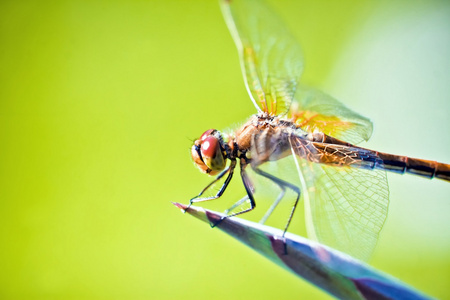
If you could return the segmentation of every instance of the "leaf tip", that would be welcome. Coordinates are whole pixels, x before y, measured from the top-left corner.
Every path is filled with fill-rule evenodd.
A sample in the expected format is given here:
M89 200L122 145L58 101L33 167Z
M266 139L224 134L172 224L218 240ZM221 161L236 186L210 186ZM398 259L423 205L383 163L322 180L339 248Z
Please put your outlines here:
M178 208L182 210L183 213L185 213L188 207L189 206L176 202L170 202Z

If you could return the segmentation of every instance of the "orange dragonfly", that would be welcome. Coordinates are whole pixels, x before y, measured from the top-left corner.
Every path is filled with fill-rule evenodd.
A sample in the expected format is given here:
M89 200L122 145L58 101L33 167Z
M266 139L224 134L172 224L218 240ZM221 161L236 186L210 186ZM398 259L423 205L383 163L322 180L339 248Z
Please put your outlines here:
M297 195L284 231L286 231L302 195L305 207L305 219L308 237L367 261L375 247L378 236L387 216L389 200L389 195L386 171L411 174L450 181L450 165L432 161L382 153L354 145L370 138L372 131L372 124L370 120L354 112L333 98L317 90L298 85L303 66L303 60L299 45L275 14L259 0L221 0L221 6L226 22L237 47L246 88L257 111L246 123L232 134L226 135L214 129L206 130L191 148L192 160L202 172L217 177L188 204L216 199L222 196L232 178L238 161L240 166L240 173L247 195L227 211L229 218L255 209L254 189L246 170L249 165L255 173L268 179L280 188L280 194L263 218L262 223L266 221L285 194L286 190L291 190ZM300 187L262 170L260 166L266 162L277 161L291 155L300 180ZM216 195L209 197L202 197L207 190L222 178L226 179ZM250 208L234 213L229 212L244 203L250 203Z

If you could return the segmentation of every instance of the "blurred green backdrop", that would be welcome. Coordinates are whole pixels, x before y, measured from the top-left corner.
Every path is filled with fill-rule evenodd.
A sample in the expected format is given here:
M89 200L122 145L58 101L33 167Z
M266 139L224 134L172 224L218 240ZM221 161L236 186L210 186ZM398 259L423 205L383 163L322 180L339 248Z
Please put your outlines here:
M188 202L210 179L192 167L188 152L192 141L208 128L225 128L242 121L254 112L244 87L234 44L226 28L216 1L0 1L0 8L0 282L0 299L269 299L328 298L326 294L272 264L230 238L179 212L169 201ZM374 138L366 146L383 151L449 162L450 62L450 7L448 1L284 1L270 1L303 45L306 66L303 82L323 89L375 122ZM391 196L390 214L371 264L435 297L450 298L450 270L449 189L448 183L407 176L389 175ZM230 196L237 199L243 192L238 183Z

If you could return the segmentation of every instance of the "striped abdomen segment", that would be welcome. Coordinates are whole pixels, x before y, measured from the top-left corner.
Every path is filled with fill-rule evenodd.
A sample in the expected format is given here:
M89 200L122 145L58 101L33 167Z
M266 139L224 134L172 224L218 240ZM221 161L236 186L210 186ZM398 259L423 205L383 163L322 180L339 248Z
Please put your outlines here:
M405 172L429 178L435 177L443 180L450 181L450 165L433 161L414 158L383 153L376 153L382 162L381 168L387 170L404 174Z
M343 141L322 134L318 134L309 139L294 136L292 139L292 144L297 155L315 163L319 163L343 167L347 166L351 167L369 169L381 169L399 173L409 173L429 178L435 177L443 180L450 181L450 165L433 161L413 158L384 153L352 145Z

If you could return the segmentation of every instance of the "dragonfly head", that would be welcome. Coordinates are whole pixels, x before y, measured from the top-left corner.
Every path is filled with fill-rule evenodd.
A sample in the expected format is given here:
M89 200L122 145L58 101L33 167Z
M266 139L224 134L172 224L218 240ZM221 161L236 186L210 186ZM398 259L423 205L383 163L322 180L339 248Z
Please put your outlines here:
M201 172L206 173L210 175L216 175L225 168L226 164L226 153L222 145L222 138L220 132L214 129L211 129L204 132L200 138L195 141L191 149L191 155L195 165L199 168Z

